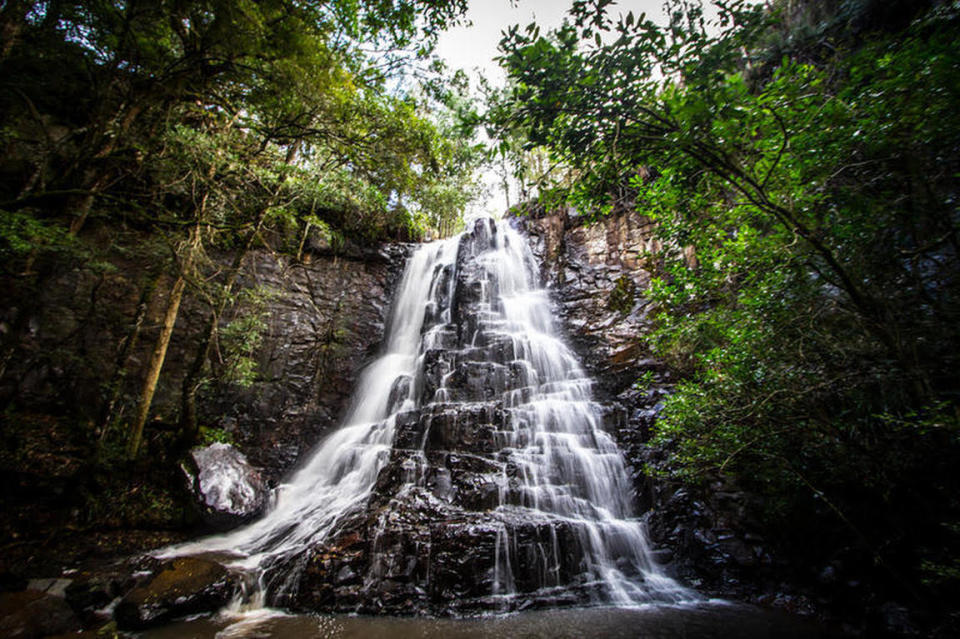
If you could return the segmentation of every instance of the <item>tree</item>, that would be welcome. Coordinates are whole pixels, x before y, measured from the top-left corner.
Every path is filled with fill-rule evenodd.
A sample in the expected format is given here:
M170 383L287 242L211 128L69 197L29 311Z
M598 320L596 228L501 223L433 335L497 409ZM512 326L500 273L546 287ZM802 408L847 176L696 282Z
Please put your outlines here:
M1 63L5 78L0 106L8 123L3 142L8 153L1 207L18 222L4 238L11 248L33 244L29 252L13 251L26 262L17 316L3 346L3 361L9 361L32 311L31 300L60 263L47 245L61 227L82 244L86 228L133 229L167 239L175 255L163 324L139 394L137 417L129 424L128 454L136 455L183 296L195 295L207 301L212 315L199 341L206 346L216 334L216 319L232 299L233 282L244 254L259 242L267 225L279 231L316 222L361 241L423 234L428 223L450 225L457 215L456 188L469 185L474 168L469 133L455 135L449 124L440 125L410 93L385 90L399 72L395 62L426 58L438 31L459 18L466 6L462 0L439 2L225 2L211 0L199 2L54 2L28 7L13 2L4 6L3 27L18 36L6 42ZM234 266L212 288L205 283L208 247L239 247ZM208 346L202 347L183 387L186 431L196 431L190 414Z
M720 3L716 24L708 24L698 3L668 2L669 23L664 28L631 13L611 20L604 1L574 3L568 24L542 37L536 25L510 29L500 46L514 89L499 111L502 128L525 132L527 147L546 146L554 161L574 168L578 179L541 196L562 198L597 216L630 207L654 219L665 250L650 261L658 266L650 293L659 310L650 346L682 376L658 423L660 441L674 453L666 470L694 482L720 473L735 476L766 497L768 525L784 538L829 537L823 547L851 546L871 563L920 583L920 547L942 544L941 521L956 521L958 510L950 468L958 459L957 364L958 328L957 169L960 129L949 115L959 106L956 39L960 18L955 8L913 3L907 24L869 3L842 3L811 20L804 3L775 3L772 11L738 2ZM837 525L812 531L804 516L813 522L831 518ZM877 513L899 513L892 521Z

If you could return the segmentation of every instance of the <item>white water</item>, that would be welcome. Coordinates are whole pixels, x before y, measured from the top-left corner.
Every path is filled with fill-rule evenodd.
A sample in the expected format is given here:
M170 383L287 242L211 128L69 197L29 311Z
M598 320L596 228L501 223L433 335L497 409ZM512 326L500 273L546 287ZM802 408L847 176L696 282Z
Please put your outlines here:
M621 452L610 435L601 428L602 408L593 401L590 381L573 353L558 336L546 291L538 285L538 267L527 243L509 224L488 222L493 247L476 257L483 268L480 314L486 317L473 339L485 342L508 339L515 358L510 364L520 369L521 385L505 392L502 400L508 412L507 426L498 434L499 456L505 463L498 511L508 521L541 519L575 529L582 550L586 576L598 585L604 601L624 605L653 601L682 601L693 595L662 574L652 562L642 524L633 517L630 482ZM506 530L497 535L495 591L509 595L515 589ZM537 548L544 567L543 586L564 585L550 580L550 574L560 571L555 526L551 530L553 547ZM510 468L517 479L511 482L505 474Z
M496 534L493 595L510 596L516 588L511 557L517 540L511 538L510 522L537 521L573 530L582 554L581 583L601 593L604 601L624 605L656 601L675 602L692 598L692 594L661 574L651 561L641 523L633 515L629 477L614 439L601 428L601 407L592 400L591 383L572 352L557 336L546 291L537 285L537 264L524 239L506 223L486 222L473 246L481 292L477 316L482 318L461 353L498 341L508 343L513 358L500 363L519 371L520 381L496 398L508 412L504 427L496 435L503 475L499 480L499 504L491 515L505 522ZM344 519L365 504L391 450L397 413L417 408L422 383L423 352L438 347L451 320L459 237L423 246L409 261L396 296L384 354L363 372L343 426L320 444L306 465L279 489L273 508L261 520L236 531L167 549L160 556L226 551L236 557L235 566L258 575L277 560L293 557L330 536ZM542 587L563 586L559 579L561 555L555 526L538 550ZM391 391L402 378L410 380L404 397L389 406ZM405 468L408 483L417 483L423 454ZM457 390L440 387L432 400L449 403Z
M390 415L387 405L391 389L397 379L415 373L424 314L431 291L433 270L455 260L456 239L425 245L410 260L403 275L392 313L386 351L361 374L344 425L322 442L306 465L278 489L274 506L262 519L236 531L168 548L156 555L164 557L211 552L227 552L240 557L231 566L253 571L265 567L274 559L290 556L326 538L342 519L364 503L390 454L396 410ZM413 399L408 397L400 408L408 408Z

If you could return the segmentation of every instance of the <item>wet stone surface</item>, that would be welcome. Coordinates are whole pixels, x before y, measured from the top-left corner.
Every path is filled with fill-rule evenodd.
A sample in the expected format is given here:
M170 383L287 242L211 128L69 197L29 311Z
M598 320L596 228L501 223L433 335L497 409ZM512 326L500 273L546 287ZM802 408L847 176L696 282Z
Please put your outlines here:
M615 574L614 581L633 584L634 596L670 600L680 592L663 595L647 585L640 527L629 520L631 487L619 452L608 435L625 426L625 409L615 402L598 403L592 399L593 383L578 366L575 357L553 334L551 309L544 293L537 288L538 272L521 236L482 221L460 238L455 264L437 267L425 316L417 375L394 382L388 402L392 415L393 445L365 506L331 538L308 550L298 585L282 594L277 602L298 610L326 610L349 613L456 614L607 601L613 586L602 574Z
M117 606L114 615L119 627L126 629L139 629L167 622L188 615L215 611L227 604L236 593L239 587L236 576L230 574L220 563L197 557L183 557L166 562L141 583L125 594Z
M193 449L190 453L189 458L182 466L188 490L194 498L194 504L207 524L216 530L226 530L251 520L262 513L268 502L268 491L260 471L249 463L244 455L228 444L215 443L207 446Z
M20 592L0 593L0 636L16 639L37 639L52 635L68 633L80 629L80 624L73 610L63 597L36 589L28 589Z

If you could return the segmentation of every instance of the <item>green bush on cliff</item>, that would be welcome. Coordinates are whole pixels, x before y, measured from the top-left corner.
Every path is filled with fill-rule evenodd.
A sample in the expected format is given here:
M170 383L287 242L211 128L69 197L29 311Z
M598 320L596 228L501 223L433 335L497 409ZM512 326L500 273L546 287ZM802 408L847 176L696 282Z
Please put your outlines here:
M632 279L627 275L623 275L615 281L615 285L608 298L608 308L622 314L630 313L634 305L636 293L636 286Z

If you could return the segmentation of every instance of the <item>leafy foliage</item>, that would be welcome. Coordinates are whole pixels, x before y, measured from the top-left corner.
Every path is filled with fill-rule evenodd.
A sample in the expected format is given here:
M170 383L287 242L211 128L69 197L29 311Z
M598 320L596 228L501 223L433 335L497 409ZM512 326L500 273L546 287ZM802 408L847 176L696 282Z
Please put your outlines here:
M220 332L220 348L222 355L223 370L219 374L220 379L237 384L242 387L248 387L256 381L256 361L254 357L268 327L267 322L269 315L267 305L274 296L270 290L246 289L241 294L242 299L237 305L237 312L234 318L224 325Z
M469 184L471 166L447 163L457 148L472 149L468 130L458 138L437 126L426 114L424 102L387 87L397 80L388 61L393 52L407 52L415 58L426 56L438 30L457 20L464 2L348 2L292 3L285 0L245 3L210 1L192 3L163 2L130 5L106 2L46 3L20 18L18 40L3 61L5 80L0 104L8 124L6 176L8 211L48 209L64 204L75 231L83 226L95 201L94 215L116 215L140 224L165 224L183 202L177 187L215 184L220 194L233 196L223 208L261 193L271 193L295 171L301 186L317 192L314 204L336 224L361 237L382 237L398 231L420 233L412 214L398 204L404 200L415 201L420 190L436 190L451 180ZM458 212L438 209L425 200L423 214L429 223ZM357 202L349 200L352 193L364 194Z
M822 538L810 554L832 547L915 584L924 550L944 541L939 522L960 515L954 469L960 450L957 376L960 317L958 170L960 91L956 42L960 16L955 6L912 4L894 17L870 3L775 3L771 10L740 2L718 2L718 18L710 25L698 3L669 2L666 27L630 14L612 20L601 2L574 2L569 23L544 36L535 25L509 31L500 45L513 88L492 110L501 130L533 148L542 147L577 178L571 184L545 183L540 196L547 203L566 200L595 216L631 207L655 220L663 247L649 295L659 308L650 346L682 376L658 423L658 440L673 452L664 470L692 482L727 473L765 497L767 526L795 549Z
M104 277L124 260L143 265L141 310L158 298L166 305L150 359L139 372L126 370L145 315L139 311L117 351L115 370L101 386L103 411L98 431L112 435L126 413L129 455L137 452L183 297L200 304L207 316L203 326L188 341L192 350L183 384L177 447L189 445L200 436L194 401L208 371L245 386L255 380L254 356L263 328L262 308L242 316L234 289L245 254L258 247L304 257L306 236L319 230L335 253L389 239L414 240L455 230L465 204L478 193L475 172L484 154L473 138L474 128L462 78L445 78L429 57L439 31L461 19L465 0L356 2L352 0L239 2L216 0L113 3L96 0L89 2L6 2L0 11L4 41L0 51L3 160L0 164L0 246L8 305L1 316L0 377L19 355L20 341L40 307L45 284L80 261ZM128 390L134 378L145 380L136 398ZM41 353L38 357L55 361L63 354Z

